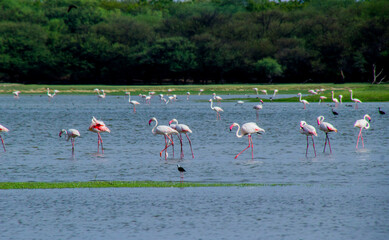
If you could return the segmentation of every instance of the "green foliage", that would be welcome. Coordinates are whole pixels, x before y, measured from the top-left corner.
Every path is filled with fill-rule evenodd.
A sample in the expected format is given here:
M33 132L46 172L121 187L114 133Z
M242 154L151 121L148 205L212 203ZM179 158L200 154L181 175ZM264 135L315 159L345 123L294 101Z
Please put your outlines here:
M348 82L353 81L372 82L372 65L383 70L383 76L389 73L389 0L366 1L344 0L292 0L288 1L254 0L200 0L184 1L160 0L0 0L0 81L18 82L134 84L133 79L142 79L137 83L152 84L161 83L160 79L173 79L174 83L179 79L193 79L194 83L209 81L214 83L255 82L264 80L276 82ZM70 3L78 6L68 12ZM346 78L341 77L341 71Z

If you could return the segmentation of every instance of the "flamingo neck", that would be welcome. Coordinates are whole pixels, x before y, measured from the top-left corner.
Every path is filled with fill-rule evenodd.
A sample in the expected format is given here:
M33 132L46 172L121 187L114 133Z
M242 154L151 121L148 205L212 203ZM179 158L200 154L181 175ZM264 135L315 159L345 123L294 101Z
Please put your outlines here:
M332 99L334 99L334 92L332 90Z
M211 102L210 106L212 110L214 109L213 104L213 102L211 98Z
M128 100L130 103L131 99L131 95L129 93L129 100Z
M302 102L302 94L300 94L300 96L299 101Z
M158 123L157 119L153 120L155 121L155 125L152 130L152 132L155 136L156 132L155 130L158 124Z
M236 125L238 128L236 132L236 136L239 138L242 138L243 136L242 132L241 134L239 134L240 126L239 124Z
M351 91L350 93L350 97L353 102L353 92Z

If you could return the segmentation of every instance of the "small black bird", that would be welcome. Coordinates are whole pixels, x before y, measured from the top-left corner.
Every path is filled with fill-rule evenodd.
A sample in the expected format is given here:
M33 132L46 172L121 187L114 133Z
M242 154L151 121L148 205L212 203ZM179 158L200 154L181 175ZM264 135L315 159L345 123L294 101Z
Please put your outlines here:
M338 111L337 113L332 107L332 111L333 115L338 115Z
M177 163L177 168L180 173L180 182L183 182L184 176L184 172L186 172L186 170L178 164Z
M68 11L67 10L68 14L70 12L72 8L76 8L78 7L72 4L70 6L69 4Z
M380 114L382 115L387 114L385 112L380 109L380 106L378 109Z

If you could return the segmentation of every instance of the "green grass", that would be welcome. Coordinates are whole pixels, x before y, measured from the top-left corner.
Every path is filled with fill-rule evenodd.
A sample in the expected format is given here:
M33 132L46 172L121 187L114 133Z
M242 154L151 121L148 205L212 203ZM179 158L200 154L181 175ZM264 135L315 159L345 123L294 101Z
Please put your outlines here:
M251 84L233 84L211 85L147 85L143 86L103 85L30 85L3 83L0 86L0 94L12 94L13 91L17 90L21 91L21 97L24 94L38 94L36 95L46 94L46 88L48 87L53 90L56 89L60 91L60 94L73 94L90 95L97 94L92 90L96 88L104 89L108 95L123 95L125 91L130 91L133 95L146 94L150 91L154 91L157 93L167 94L169 89L173 90L171 94L184 95L188 91L193 95L197 95L200 89L204 89L203 95L210 95L214 92L220 95L248 95L254 97L250 100L244 99L247 101L256 101L255 96L254 87L267 90L269 95L265 96L261 94L259 96L265 100L272 95L274 89L279 89L278 94L296 94L300 92L304 94L308 94L308 90L325 88L326 90L323 95L327 97L326 102L331 102L331 90L335 91L335 97L342 93L344 102L350 101L350 95L348 91L351 88L354 92L354 98L359 98L362 102L389 101L389 84L374 85L366 83L329 84L275 84L271 85ZM318 95L304 97L307 101L316 102L319 100ZM297 95L296 98L282 99L276 99L276 101L281 101L292 102L297 100Z
M0 189L52 189L75 188L122 188L120 187L129 188L171 188L194 187L249 187L272 186L287 186L292 184L273 184L239 183L208 183L186 182L181 183L179 182L146 181L88 181L86 182L0 182Z

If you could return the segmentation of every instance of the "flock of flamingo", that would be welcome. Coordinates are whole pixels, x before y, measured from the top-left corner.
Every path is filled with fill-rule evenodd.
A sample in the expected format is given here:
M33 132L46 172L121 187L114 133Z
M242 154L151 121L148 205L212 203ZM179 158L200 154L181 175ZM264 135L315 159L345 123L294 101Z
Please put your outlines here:
M169 125L158 125L158 120L154 117L149 120L149 126L153 121L155 124L151 131L153 135L163 135L165 140L164 148L159 152L161 158L163 154L166 161L168 157L167 149L173 145L173 158L174 156L174 146L173 135L177 136L180 142L181 148L180 158L184 159L183 146L183 139L182 134L185 134L190 146L192 158L194 158L191 140L187 134L193 132L187 125L179 123L176 119L169 120ZM248 146L236 155L235 159L246 150L251 148L252 160L254 156L252 134L262 134L266 131L253 122L248 122L241 126L237 123L232 123L229 128L231 132L234 127L237 127L236 136L241 139L244 136L248 136ZM105 132L110 132L110 130L103 121L97 119L93 116L88 130L97 133L98 139L97 145L99 153L100 145L102 153L104 153L103 142L100 133ZM323 153L326 149L327 143L332 154L332 150L328 133L339 131L331 124L324 121L324 116L318 116L317 120L318 128L326 134L325 143ZM306 123L305 121L300 121L300 132L307 136L306 157L308 153L309 143L309 136L311 136L315 156L316 158L316 151L313 136L318 136L315 127ZM364 145L362 133L362 129L369 129L371 118L367 113L364 118L356 121L354 127L360 128L357 140L356 148L358 148L359 140L361 139L363 148ZM72 153L74 154L75 139L81 135L77 129L61 129L59 136L65 135L67 141L71 140L72 148ZM213 100L219 102L223 99L214 92L210 100L210 108L216 112L216 119L220 121L223 109L217 106L213 106ZM131 99L131 92L125 92L128 97L129 104L133 106L133 112L136 113L136 105L141 104L137 101ZM176 95L168 96L168 100L165 99L163 94L160 94L160 100L165 102L166 104L177 99ZM150 99L156 92L149 92L149 95L138 95L143 99L145 103L150 103ZM93 90L97 93L98 99L103 99L107 96L105 92L96 88ZM334 93L332 90L332 100L335 104L335 107L342 102L342 95L339 95L339 101L334 97ZM262 109L263 103L262 99L259 99L259 104L254 106L258 118L258 111ZM55 90L52 95L47 87L47 94L50 100L61 91ZM360 100L352 97L352 90L349 90L351 94L351 99L355 104L355 108L358 108L357 104L362 102ZM299 99L304 105L304 110L309 102L303 99L301 93L298 93ZM309 90L308 92L314 95L325 89L318 89L316 90ZM0 125L0 133L10 131L5 127ZM279 90L275 89L273 95L268 99L273 100ZM12 94L18 99L20 91L16 91ZM3 138L0 136L4 151L6 150ZM326 97L320 96L319 105ZM182 167L178 166L179 171L182 173L185 171ZM267 90L260 90L263 94L267 95ZM258 96L258 88L253 88L253 89ZM379 114L385 114L380 108L379 107ZM187 92L187 101L191 93ZM199 95L205 90L201 89L200 88ZM243 101L238 101L237 104L243 104ZM173 92L169 88L168 93Z

